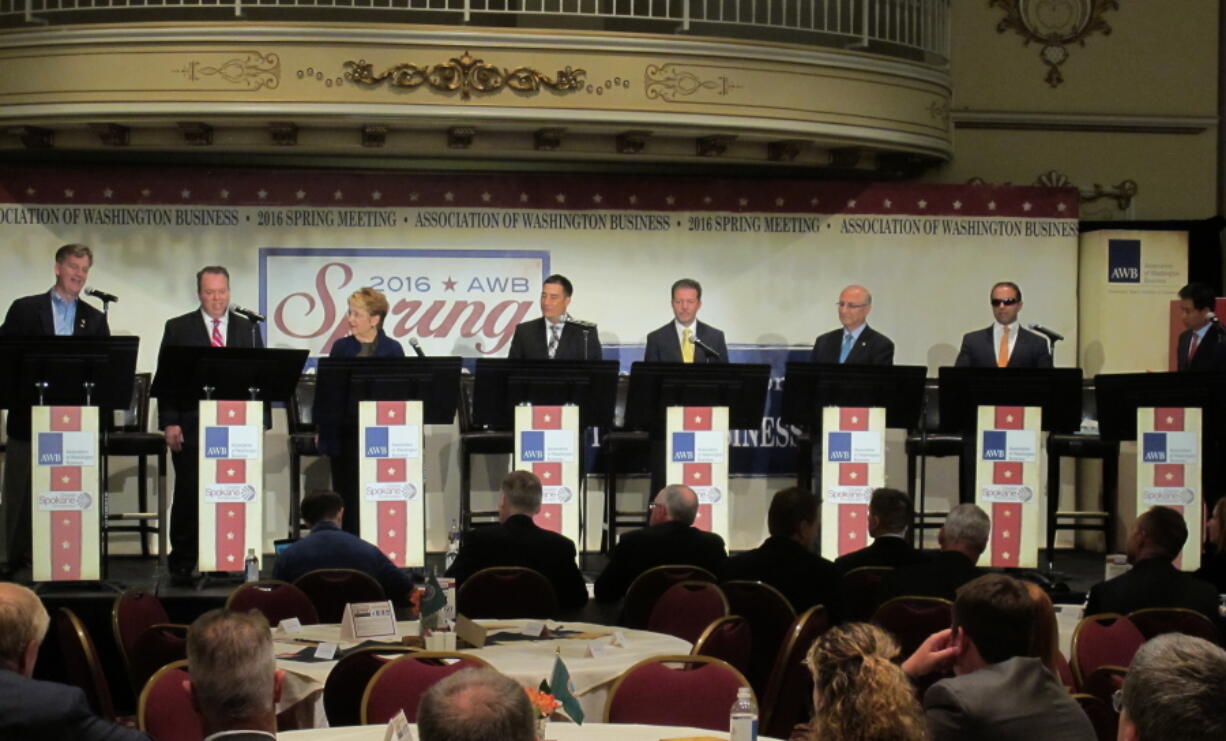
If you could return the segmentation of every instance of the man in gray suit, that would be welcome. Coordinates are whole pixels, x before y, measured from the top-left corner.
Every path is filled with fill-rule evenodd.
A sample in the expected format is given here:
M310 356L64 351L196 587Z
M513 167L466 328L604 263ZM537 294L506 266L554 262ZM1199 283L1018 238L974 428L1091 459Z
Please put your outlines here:
M1014 282L997 282L990 292L990 301L995 321L991 327L964 334L960 352L954 364L959 367L1051 368L1053 363L1047 339L1022 328L1018 316L1023 306L1020 287Z
M1002 574L986 574L966 584L958 590L952 628L933 634L902 666L911 677L921 677L952 666L955 676L937 682L924 694L923 705L933 741L981 740L990 738L994 741L1031 741L1035 739L1059 739L1063 741L1095 741L1096 734L1088 718L1068 692L1031 651L1034 603L1022 582Z

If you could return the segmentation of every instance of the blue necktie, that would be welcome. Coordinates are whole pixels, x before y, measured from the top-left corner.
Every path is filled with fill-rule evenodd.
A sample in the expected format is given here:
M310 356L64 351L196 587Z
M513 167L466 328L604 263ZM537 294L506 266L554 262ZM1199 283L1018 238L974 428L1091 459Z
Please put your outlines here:
M853 335L849 333L845 333L841 347L839 358L839 364L845 363L845 362L852 348L854 341Z

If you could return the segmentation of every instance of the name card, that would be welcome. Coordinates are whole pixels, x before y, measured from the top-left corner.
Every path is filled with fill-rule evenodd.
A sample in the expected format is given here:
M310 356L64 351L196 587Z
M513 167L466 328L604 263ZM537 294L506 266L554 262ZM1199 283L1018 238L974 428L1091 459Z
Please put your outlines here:
M455 626L455 635L475 648L479 648L484 646L486 642L488 632L486 628L479 625L461 614L457 614Z
M389 722L386 728L384 736L384 741L413 741L413 737L412 729L402 708Z
M608 652L608 645L595 641L590 641L587 645L586 657L596 658L605 656Z
M341 625L341 640L358 640L387 637L399 637L391 600L379 602L351 603L346 605Z
M298 617L292 617L281 620L278 626L285 634L290 635L298 634L302 632L302 625Z
M529 620L521 627L520 632L523 635L531 637L541 637L546 627L544 622Z
M317 645L314 654L315 658L322 660L330 660L334 659L337 651L337 645L335 644L325 642Z
M433 631L425 637L424 642L425 649L428 651L457 651L457 633L450 631Z
M623 630L615 630L613 633L613 637L610 645L623 648L628 647L628 640Z

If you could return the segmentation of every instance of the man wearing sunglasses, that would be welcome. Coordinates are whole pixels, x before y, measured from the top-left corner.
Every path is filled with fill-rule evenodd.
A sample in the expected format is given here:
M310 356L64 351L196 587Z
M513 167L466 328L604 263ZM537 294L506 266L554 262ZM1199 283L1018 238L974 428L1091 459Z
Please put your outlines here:
M965 334L955 365L961 367L1051 368L1053 363L1048 343L1043 337L1022 328L1017 320L1023 305L1020 288L1013 282L998 282L993 287L989 297L995 321L991 327Z

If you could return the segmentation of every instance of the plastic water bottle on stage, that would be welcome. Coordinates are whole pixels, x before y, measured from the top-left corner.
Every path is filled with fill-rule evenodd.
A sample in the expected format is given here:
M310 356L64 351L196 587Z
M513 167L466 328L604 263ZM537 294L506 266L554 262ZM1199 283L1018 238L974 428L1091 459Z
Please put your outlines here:
M460 532L457 520L453 517L449 530L447 548L445 555L444 571L449 570L458 556L460 544Z
M260 571L259 562L256 556L254 548L249 548L245 561L245 582L255 582L260 580Z
M730 715L730 741L755 741L758 737L758 707L748 687L742 687L738 689L737 698L731 708Z

